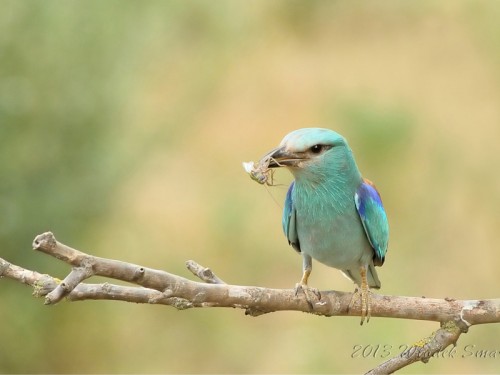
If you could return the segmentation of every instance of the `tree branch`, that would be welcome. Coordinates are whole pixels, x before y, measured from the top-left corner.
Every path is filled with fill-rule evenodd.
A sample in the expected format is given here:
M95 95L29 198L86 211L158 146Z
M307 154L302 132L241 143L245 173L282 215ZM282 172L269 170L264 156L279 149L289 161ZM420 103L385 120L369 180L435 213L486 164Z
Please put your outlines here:
M228 285L209 269L205 268L193 261L185 263L191 272L204 282L197 282L167 272L116 260L93 256L67 246L57 241L50 231L36 237L33 242L33 248L58 259L72 266L71 272L62 281L50 276L16 266L0 258L0 277L6 277L34 287L34 296L45 296L45 304L56 304L64 298L70 301L97 300L114 300L139 303L162 304L181 309L197 307L228 307L244 309L246 314L254 316L277 311L300 311L325 316L360 316L360 303L356 303L349 309L352 293L333 291L322 291L320 299L309 303L303 294L298 294L292 289L275 289L252 286ZM500 322L500 299L472 300L437 299L420 297L388 296L374 294L372 298L371 311L372 317L384 317L442 322L442 327L427 339L415 344L413 352L403 353L372 370L371 374L391 373L416 361L427 361L433 354L443 350L451 343L455 343L461 333L466 331L471 325ZM125 286L106 283L98 284L88 284L82 282L94 275L127 282L138 286Z
M455 345L461 333L467 332L468 327L452 321L441 324L441 328L433 333L429 336L419 341L395 357L388 360L365 374L366 375L376 375L391 374L398 370L420 360L426 364L432 356L444 350L451 344Z

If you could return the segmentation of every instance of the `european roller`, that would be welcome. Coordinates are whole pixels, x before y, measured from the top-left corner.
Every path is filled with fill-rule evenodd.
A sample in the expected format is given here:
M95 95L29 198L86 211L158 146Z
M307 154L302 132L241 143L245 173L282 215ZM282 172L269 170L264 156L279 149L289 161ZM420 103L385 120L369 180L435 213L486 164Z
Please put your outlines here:
M352 152L345 138L332 130L319 128L304 128L292 132L285 136L278 147L272 150L262 158L257 169L253 169L252 177L256 174L263 183L271 168L285 167L293 174L294 180L287 191L282 220L283 229L290 245L303 256L303 274L296 290L302 289L309 302L308 281L312 268L312 259L339 270L357 285L350 307L359 298L361 302L361 324L369 320L371 313L371 293L369 288L379 289L381 284L374 266L382 266L387 252L389 230L387 218L380 195L372 182L362 177L358 169Z

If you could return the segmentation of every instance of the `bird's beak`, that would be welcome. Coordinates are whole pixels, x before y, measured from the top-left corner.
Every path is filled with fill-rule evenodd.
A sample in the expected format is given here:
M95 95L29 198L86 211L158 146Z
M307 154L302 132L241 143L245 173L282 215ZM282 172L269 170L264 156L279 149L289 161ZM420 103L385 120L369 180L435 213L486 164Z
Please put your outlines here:
M279 147L272 150L264 156L261 160L261 162L269 163L267 168L276 168L285 166L292 167L297 166L300 162L305 160L304 154L289 151L284 147Z

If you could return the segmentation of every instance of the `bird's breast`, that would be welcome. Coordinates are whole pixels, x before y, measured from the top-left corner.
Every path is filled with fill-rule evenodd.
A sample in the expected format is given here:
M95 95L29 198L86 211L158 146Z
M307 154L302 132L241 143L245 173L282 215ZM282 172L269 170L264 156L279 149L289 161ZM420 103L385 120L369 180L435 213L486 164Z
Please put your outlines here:
M300 244L301 250L323 264L339 269L352 269L362 264L366 264L371 260L373 251L368 241L363 227L355 206L354 193L351 199L340 198L336 199L332 196L327 199L296 200L296 218L297 232Z

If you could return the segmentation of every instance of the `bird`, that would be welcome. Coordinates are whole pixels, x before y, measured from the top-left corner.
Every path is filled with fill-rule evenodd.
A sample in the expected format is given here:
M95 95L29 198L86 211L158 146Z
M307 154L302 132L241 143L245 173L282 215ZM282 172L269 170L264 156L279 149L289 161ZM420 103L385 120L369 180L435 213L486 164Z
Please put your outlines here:
M283 210L282 226L289 243L302 257L302 277L295 290L303 290L308 301L312 298L309 292L319 293L308 286L308 280L312 270L312 259L339 270L356 284L356 288L349 306L350 310L357 299L361 304L361 323L369 321L371 314L371 293L370 288L379 289L381 285L375 266L383 266L387 251L389 234L389 227L387 217L379 192L371 181L362 177L346 139L335 131L323 128L303 128L291 132L284 137L279 146L266 153L259 163L270 169L284 167L290 171L294 178L288 189Z

